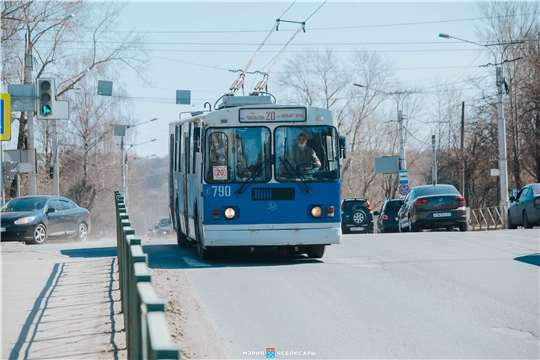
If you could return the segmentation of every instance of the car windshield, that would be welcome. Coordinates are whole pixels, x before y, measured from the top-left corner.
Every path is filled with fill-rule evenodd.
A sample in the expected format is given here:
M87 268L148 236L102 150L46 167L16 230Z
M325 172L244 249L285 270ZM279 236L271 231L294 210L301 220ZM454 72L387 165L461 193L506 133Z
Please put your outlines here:
M167 226L169 224L169 220L168 218L164 218L160 220L160 226Z
M437 185L435 186L430 186L420 187L416 189L417 195L418 196L438 195L439 194L452 194L459 195L459 193L455 187L451 185Z
M43 209L46 203L46 199L42 198L22 198L20 199L13 199L8 202L2 207L1 212L16 212L35 211Z

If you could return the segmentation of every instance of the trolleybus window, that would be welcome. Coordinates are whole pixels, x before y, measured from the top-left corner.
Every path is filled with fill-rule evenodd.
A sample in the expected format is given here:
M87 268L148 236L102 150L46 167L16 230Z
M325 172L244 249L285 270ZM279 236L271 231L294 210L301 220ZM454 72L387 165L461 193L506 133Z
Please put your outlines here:
M330 126L296 127L286 126L282 126L275 129L276 176L276 180L282 182L308 180L311 181L336 181L339 177L339 158L338 135L336 129Z
M270 161L271 157L270 146L270 132L268 128L264 127L236 127L234 128L211 128L206 131L205 142L206 149L205 154L205 178L207 183L220 182L242 182L246 181L263 182L268 182L271 178L271 170Z

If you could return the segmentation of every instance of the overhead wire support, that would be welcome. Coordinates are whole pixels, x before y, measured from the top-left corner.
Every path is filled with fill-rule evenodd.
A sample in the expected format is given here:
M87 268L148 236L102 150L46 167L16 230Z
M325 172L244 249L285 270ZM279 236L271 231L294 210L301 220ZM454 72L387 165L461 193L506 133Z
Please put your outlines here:
M272 27L270 31L266 37L262 42L246 66L244 70L242 70L240 75L238 79L234 81L230 88L229 87L230 92L225 95L231 96L235 96L234 95L241 87L243 87L245 76L252 64L255 58L258 54L268 39L275 30L277 30L279 23L280 19L276 19L276 24Z
M269 75L281 57L295 38L299 34L301 30L305 33L305 22L300 22L283 20L277 19L278 24L276 26L276 32L278 29L279 23L280 21L285 22L301 24L301 25L291 38L279 53L269 69L264 75L263 80L259 81L255 87L254 87L252 92L250 92L250 95L257 95L261 92L266 91Z

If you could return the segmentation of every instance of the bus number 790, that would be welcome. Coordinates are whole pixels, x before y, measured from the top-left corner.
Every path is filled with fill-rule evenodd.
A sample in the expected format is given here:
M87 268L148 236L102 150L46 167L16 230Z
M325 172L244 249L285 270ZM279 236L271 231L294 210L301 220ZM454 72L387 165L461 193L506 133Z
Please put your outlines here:
M216 196L223 197L227 197L231 196L231 187L229 186L212 186L213 192L213 196L216 197Z

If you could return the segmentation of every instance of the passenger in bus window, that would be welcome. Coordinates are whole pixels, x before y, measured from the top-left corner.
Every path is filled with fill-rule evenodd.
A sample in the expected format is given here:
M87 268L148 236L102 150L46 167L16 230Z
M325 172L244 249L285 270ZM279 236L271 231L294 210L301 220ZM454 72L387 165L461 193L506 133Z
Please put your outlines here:
M237 176L240 178L245 178L251 175L248 168L248 161L247 157L245 153L245 149L242 137L237 134L236 137L236 145L237 167Z
M223 140L219 137L214 137L211 145L210 146L210 161L214 166L217 165L226 165L226 155L225 148Z
M297 136L296 143L293 147L293 158L292 165L295 170L306 171L321 167L321 163L317 156L315 152L311 147L307 146L307 138L305 133L301 133Z

